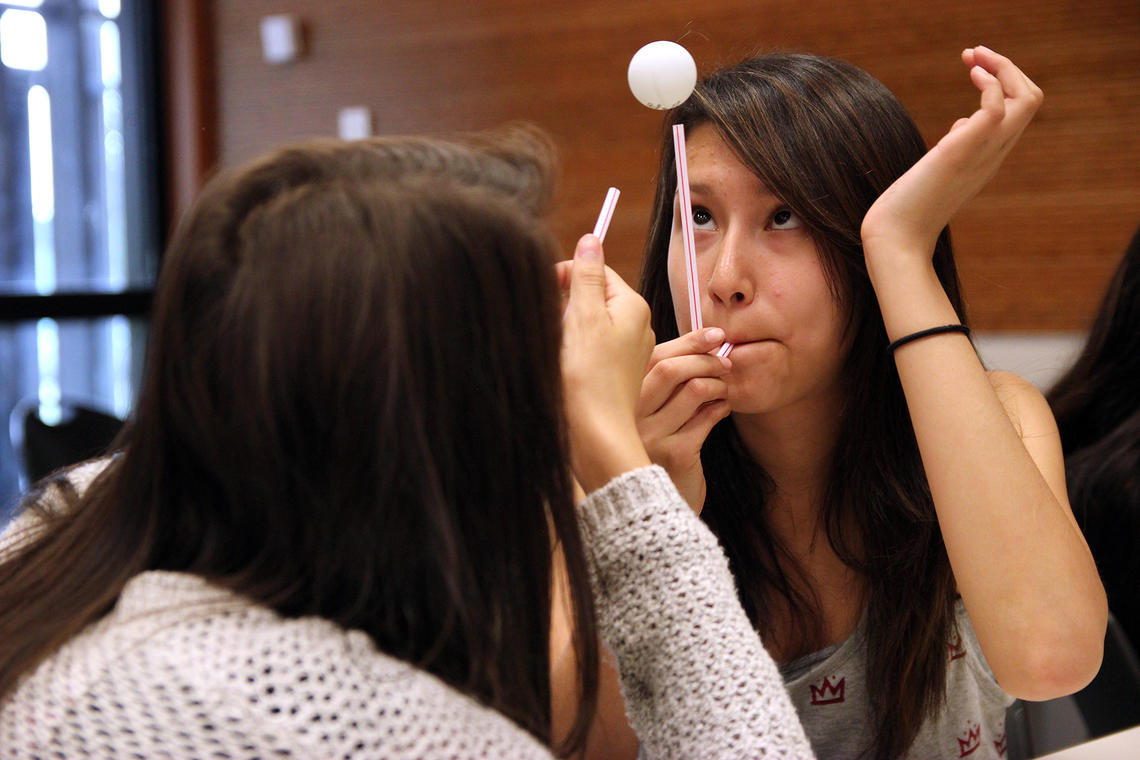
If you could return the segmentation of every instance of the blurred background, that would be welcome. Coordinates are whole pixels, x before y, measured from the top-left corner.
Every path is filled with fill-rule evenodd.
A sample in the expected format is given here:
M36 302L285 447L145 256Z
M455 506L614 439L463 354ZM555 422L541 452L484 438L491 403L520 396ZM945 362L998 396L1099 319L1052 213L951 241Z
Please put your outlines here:
M0 415L18 439L30 406L45 425L67 422L73 402L121 418L130 413L145 344L147 307L165 238L202 183L220 167L233 165L284 142L313 136L452 132L482 129L520 120L536 123L553 135L562 157L563 179L550 219L567 253L578 235L590 230L610 184L624 193L607 237L607 256L621 275L635 279L647 224L662 118L632 98L625 69L635 50L656 38L678 41L692 52L702 73L759 51L798 50L840 57L868 70L897 94L931 144L978 103L958 55L964 47L983 43L1010 57L1046 91L1045 104L996 179L951 224L970 313L986 363L1024 374L1044 389L1073 356L1111 271L1140 219L1140 4L1135 0L928 0L918 3L877 0L726 0L637 2L492 0L27 0L0 3L0 183ZM11 434L0 436L0 513L13 502L21 485Z

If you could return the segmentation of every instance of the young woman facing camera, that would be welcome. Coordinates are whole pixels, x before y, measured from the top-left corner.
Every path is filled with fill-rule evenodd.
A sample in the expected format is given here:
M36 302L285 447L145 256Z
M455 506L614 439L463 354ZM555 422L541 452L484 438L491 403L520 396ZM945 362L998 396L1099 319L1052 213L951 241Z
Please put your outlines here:
M666 122L685 124L703 330L691 332L672 143L666 133L641 288L651 307L658 344L643 385L638 424L652 460L662 465L726 548L744 608L780 667L814 749L820 758L916 758L999 757L1005 753L1004 711L1014 697L1044 699L1072 692L1088 682L1098 669L1106 620L1103 588L1066 499L1062 456L1055 425L1041 394L1015 375L984 370L969 340L946 226L953 214L989 180L1041 103L1041 91L1008 59L980 46L961 55L980 94L980 107L927 151L916 127L890 92L866 73L841 61L793 53L758 57L708 76ZM613 747L623 744L619 726L604 720ZM715 355L723 340L735 345L727 360Z

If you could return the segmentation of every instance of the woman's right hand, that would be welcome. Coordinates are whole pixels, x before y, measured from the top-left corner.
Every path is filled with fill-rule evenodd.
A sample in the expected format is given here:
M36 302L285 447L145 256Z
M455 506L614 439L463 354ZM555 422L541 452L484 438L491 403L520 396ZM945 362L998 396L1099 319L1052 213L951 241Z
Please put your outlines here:
M651 460L665 469L691 508L699 514L705 499L705 482L700 456L702 446L713 426L730 413L730 405L725 398L727 386L723 378L731 369L731 360L710 353L722 345L724 334L720 328L703 328L657 346L650 357L648 370L642 383L640 400L637 411L638 429Z

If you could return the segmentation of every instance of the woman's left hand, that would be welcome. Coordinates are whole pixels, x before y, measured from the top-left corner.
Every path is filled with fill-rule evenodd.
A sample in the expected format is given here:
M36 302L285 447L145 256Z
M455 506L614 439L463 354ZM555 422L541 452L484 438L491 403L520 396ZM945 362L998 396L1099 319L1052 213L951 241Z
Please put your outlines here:
M981 93L979 109L967 118L959 119L945 136L921 159L887 189L866 213L861 230L865 254L870 265L872 257L910 256L919 251L929 256L941 231L959 209L989 182L1042 103L1044 94L1011 60L981 46L962 51L962 60L970 69L970 78Z
M1099 668L1107 609L1097 569L1066 499L1062 446L1045 399L1030 383L1001 373L987 374L970 342L960 334L909 342L893 354L955 582L990 668L1005 692L1023 699L1043 700L1074 692L1088 682ZM938 236L953 215L990 180L1040 105L1042 92L1009 60L983 47L962 53L981 96L980 110L956 123L949 133L882 194L865 216L862 230L865 259L890 341L933 326L956 324L960 319L933 267L932 255Z

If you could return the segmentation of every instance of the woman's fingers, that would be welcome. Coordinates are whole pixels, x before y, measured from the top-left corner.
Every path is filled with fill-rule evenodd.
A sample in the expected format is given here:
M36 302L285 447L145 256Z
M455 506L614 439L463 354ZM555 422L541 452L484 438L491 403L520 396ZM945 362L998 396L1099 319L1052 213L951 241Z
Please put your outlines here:
M638 348L643 354L642 368L645 368L655 344L654 334L650 326L650 311L647 303L619 274L607 265L605 269L605 298L606 306L612 318L618 322L627 322L640 328L641 342Z
M1012 60L984 46L978 46L964 52L963 59L968 65L981 67L997 78L1001 83L1004 91L1009 98L1028 102L1039 101L1044 98L1042 91Z
M652 459L672 474L699 466L699 452L712 426L729 414L730 408L726 400L727 385L723 378L730 370L731 361L709 354L688 354L659 360L652 365L643 382L637 417L638 431ZM698 336L694 336L698 346L705 347ZM665 350L675 350L677 346L667 346Z
M940 149L947 152L958 172L973 165L986 171L984 178L988 180L990 173L1013 146L1031 120L1043 99L1040 89L1009 59L985 47L980 46L963 51L962 60L968 66L971 80L980 93L979 109L969 117L957 120L941 142Z
M724 341L724 330L719 328L704 328L657 346L650 357L649 368L643 377L636 415L638 434L651 460L665 468L691 507L699 513L703 503L705 486L700 459L700 450L712 427L731 412L726 400L727 386L723 378L731 369L731 360L712 354Z
M970 69L970 78L981 93L980 111L999 121L1005 116L1006 105L1005 94L1002 83L992 74L979 66L975 66Z
M982 93L981 109L993 115L1005 116L1008 112L1015 117L1011 126L1016 133L1020 132L1040 106L1044 96L1041 89L1018 67L1010 59L982 46L963 51L963 62L970 67L971 79Z
M663 359L690 354L705 354L719 347L724 341L724 330L718 327L708 327L688 333L670 341L661 344L656 347L651 362L655 364Z
M669 383L667 387L672 391L662 404L650 408L644 392L638 411L638 426L643 438L647 440L658 440L674 434L679 430L706 404L725 399L727 386L723 378L706 374L704 369L700 375L690 376L678 383ZM716 361L718 357L709 357Z
M600 241L594 235L584 235L578 242L570 275L569 296L571 303L578 303L584 312L592 312L601 309L605 301L606 281L605 265Z
M647 442L646 447L652 460L663 467L672 474L686 471L700 463L700 451L713 426L731 413L731 405L724 399L705 403L680 426L669 435Z
M648 370L642 383L641 400L639 404L639 416L651 415L664 406L676 393L681 386L696 378L718 378L728 373L731 367L731 361L708 353L718 347L722 341L697 338L687 343L696 347L680 354L674 353L679 347L675 344L685 338L655 347L650 359Z

